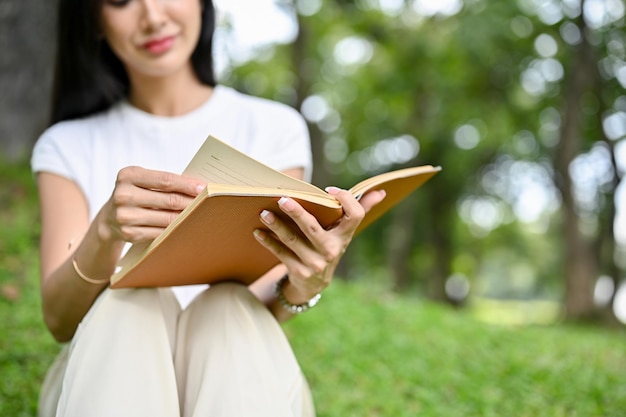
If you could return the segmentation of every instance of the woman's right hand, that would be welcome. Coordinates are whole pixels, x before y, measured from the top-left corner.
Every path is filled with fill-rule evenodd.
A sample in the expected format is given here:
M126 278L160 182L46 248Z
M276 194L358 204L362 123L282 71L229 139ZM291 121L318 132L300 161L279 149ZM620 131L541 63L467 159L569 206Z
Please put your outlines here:
M134 166L130 166L119 171L113 193L107 204L105 220L106 227L101 232L105 238L134 243L149 241L157 237L193 200L204 188L206 184L196 179L167 172L151 170Z

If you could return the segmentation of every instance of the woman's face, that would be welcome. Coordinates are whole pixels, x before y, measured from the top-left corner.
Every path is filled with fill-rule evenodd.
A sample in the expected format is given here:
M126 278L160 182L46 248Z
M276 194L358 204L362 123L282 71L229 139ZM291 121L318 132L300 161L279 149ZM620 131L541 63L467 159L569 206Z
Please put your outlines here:
M135 75L157 77L169 76L180 70L191 66L190 57L197 44L201 29L201 4L199 0L104 0L102 11L102 32L110 47L122 62L131 77Z

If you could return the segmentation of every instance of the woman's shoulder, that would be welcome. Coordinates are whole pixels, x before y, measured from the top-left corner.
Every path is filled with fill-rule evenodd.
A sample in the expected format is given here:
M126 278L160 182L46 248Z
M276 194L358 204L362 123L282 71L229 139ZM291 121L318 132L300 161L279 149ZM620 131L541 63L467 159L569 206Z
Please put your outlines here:
M57 122L44 130L35 143L31 155L31 164L34 171L49 171L69 176L69 172L89 161L91 157L98 138L107 137L115 137L109 130L116 124L111 122L116 119L112 114L118 111L114 105L111 109L85 117Z
M113 114L118 111L119 105L115 105L111 108L104 111L80 118L66 120L58 122L45 129L37 141L55 141L70 142L79 141L84 142L90 137L93 132L110 124L110 120Z

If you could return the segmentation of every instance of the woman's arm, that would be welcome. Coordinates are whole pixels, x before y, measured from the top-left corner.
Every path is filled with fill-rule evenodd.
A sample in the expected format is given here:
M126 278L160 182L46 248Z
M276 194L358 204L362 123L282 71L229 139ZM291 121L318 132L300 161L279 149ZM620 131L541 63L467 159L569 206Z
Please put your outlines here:
M44 321L57 341L67 341L71 339L78 325L97 297L109 284L93 284L82 279L74 267L73 261L83 275L96 280L106 279L112 274L125 242L135 243L153 239L188 205L204 186L200 181L173 174L130 167L120 171L111 197L90 224L87 202L79 187L71 180L45 172L39 173L37 177L41 209L42 229L40 254L41 258L41 286Z
M88 206L82 193L75 183L65 178L52 174L43 172L38 174L37 178L41 211L42 232L40 245L42 302L44 321L55 338L59 341L67 341L71 338L78 324L98 295L107 286L90 284L78 277L73 269L72 260L75 255L77 262L80 254L80 267L83 272L92 278L106 277L110 272L106 259L119 256L120 246L99 240L95 227L89 228ZM93 254L98 263L86 258L87 253ZM77 248L82 249L79 254Z

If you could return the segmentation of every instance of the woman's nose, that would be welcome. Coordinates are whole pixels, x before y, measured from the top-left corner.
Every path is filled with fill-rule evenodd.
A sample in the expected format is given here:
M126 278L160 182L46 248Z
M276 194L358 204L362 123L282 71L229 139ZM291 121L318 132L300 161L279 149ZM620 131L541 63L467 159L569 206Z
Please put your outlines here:
M150 30L155 30L159 28L164 25L167 20L167 14L165 8L163 4L163 0L144 0L143 3L144 10L144 14L143 18L145 29Z

